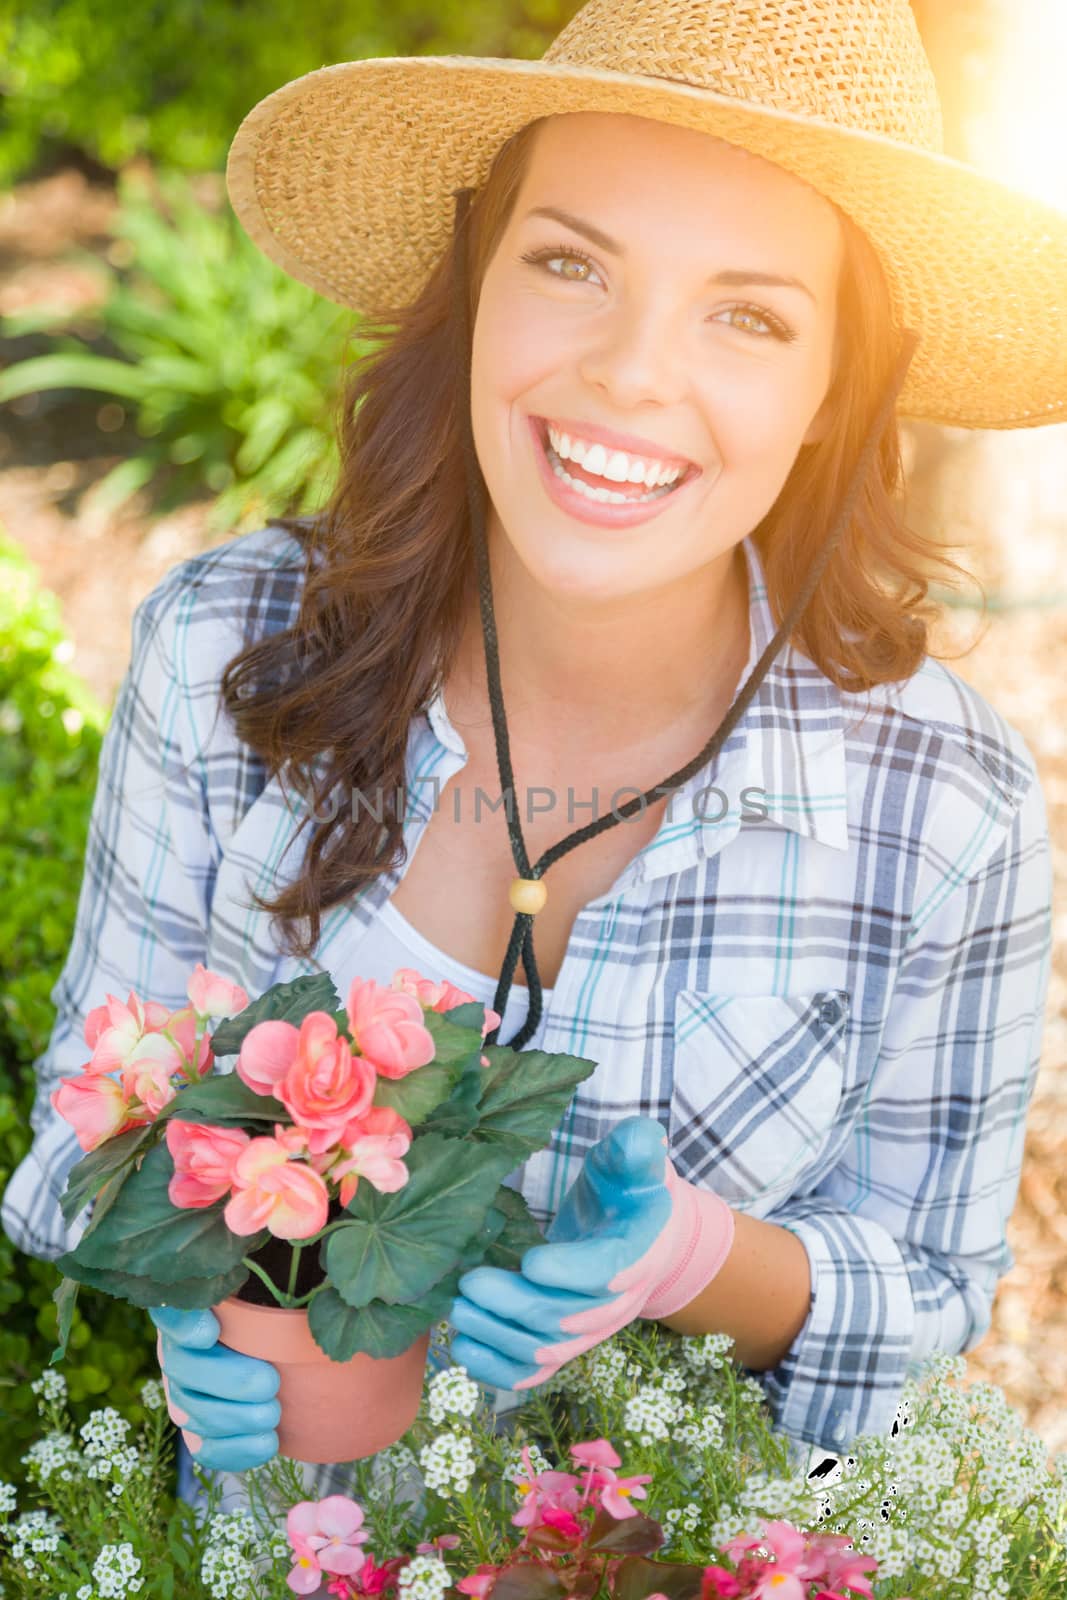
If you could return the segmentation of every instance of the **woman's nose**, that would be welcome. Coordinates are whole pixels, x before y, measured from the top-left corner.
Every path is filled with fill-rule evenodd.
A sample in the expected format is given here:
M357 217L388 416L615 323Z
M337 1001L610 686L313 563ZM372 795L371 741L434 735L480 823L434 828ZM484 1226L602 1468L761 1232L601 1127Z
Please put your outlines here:
M646 401L667 405L677 403L685 392L686 348L684 331L668 311L651 308L644 311L620 310L600 322L579 363L579 373L588 384L602 388L620 408L628 409Z

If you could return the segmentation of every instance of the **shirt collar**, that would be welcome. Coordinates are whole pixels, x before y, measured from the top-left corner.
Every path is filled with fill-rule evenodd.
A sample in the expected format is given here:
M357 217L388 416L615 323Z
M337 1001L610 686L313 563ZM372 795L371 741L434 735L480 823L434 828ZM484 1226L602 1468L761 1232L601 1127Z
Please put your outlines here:
M748 811L747 827L767 826L767 820L819 843L838 849L848 849L846 762L842 704L838 690L806 656L787 643L781 647L749 707L715 759L699 769L678 792L658 833L635 858L614 887L619 888L677 871L717 852L740 828L743 810ZM776 632L760 556L751 535L743 541L749 580L749 655L734 697L735 701ZM425 712L438 743L465 760L467 749L447 715L442 692L439 688ZM697 798L713 784L723 793L724 801ZM716 814L726 802L729 809L721 818ZM742 790L755 792L743 803ZM766 820L750 820L761 810Z

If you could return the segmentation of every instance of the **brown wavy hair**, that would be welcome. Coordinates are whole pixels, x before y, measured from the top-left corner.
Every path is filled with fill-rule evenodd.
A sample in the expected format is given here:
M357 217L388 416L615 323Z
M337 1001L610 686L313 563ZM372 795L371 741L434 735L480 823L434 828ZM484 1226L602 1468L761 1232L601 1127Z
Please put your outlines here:
M313 826L300 877L271 900L252 893L256 904L275 918L288 950L299 959L313 959L323 914L385 871L404 864L405 762L409 725L447 679L477 586L463 465L452 298L453 256L447 249L413 303L360 324L355 332L370 348L348 366L335 421L341 467L332 495L316 519L274 518L302 542L305 567L299 614L293 626L246 646L223 670L220 699L242 741L309 805L300 827ZM969 576L935 544L905 525L896 500L905 480L896 418L884 435L850 524L791 640L839 688L853 692L909 677L923 660L936 607L927 598L930 576L937 567ZM832 421L822 441L802 448L776 502L752 533L764 565L771 607L780 621L827 533L898 353L884 272L864 233L839 210L846 245L838 298L839 356L831 387ZM470 212L470 328L482 279L514 206L540 118L504 143ZM337 794L381 797L375 805L337 806Z

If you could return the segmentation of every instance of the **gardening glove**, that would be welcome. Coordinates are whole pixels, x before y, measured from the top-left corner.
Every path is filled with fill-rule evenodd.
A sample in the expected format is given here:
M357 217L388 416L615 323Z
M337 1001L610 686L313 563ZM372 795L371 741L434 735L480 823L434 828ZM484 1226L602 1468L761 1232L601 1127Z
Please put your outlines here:
M239 1472L264 1464L278 1452L278 1439L275 1430L282 1410L276 1396L280 1379L276 1368L264 1360L248 1357L219 1344L219 1322L210 1310L181 1310L170 1307L150 1308L149 1315L159 1331L157 1346L169 1414L179 1428L194 1459L203 1467Z
M548 1243L528 1249L517 1272L484 1266L462 1275L450 1318L458 1336L452 1340L452 1360L481 1382L512 1390L534 1387L555 1374L563 1364L596 1345L638 1317L663 1318L685 1306L709 1283L725 1262L734 1238L734 1214L721 1198L678 1177L666 1153L667 1138L660 1124L645 1117L625 1118L589 1152L548 1231Z

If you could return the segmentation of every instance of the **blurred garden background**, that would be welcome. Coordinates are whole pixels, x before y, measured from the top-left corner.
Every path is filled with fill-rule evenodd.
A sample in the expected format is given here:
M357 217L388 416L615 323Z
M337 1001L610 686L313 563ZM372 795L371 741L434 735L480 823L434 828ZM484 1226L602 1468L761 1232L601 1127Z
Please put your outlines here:
M281 275L248 241L230 214L222 177L228 145L242 117L265 93L318 66L369 55L461 53L536 57L579 6L572 0L308 0L179 0L120 9L112 0L0 0L0 1187L27 1146L33 1063L52 1031L50 994L70 941L100 739L129 656L131 612L174 563L285 511L312 511L327 497L336 463L329 419L343 363L361 348L355 316ZM979 582L945 594L934 647L1022 732L1039 762L1054 834L1056 945L1040 1080L1029 1119L1025 1168L1009 1237L1017 1261L999 1291L991 1330L968 1359L969 1375L994 1380L1053 1451L1067 1449L1067 611L1067 426L988 433L905 424L909 519L938 537ZM945 106L947 152L1067 210L1067 0L913 0ZM29 1387L53 1347L52 1267L18 1256L0 1235L0 1478L16 1479L33 1412ZM146 1317L84 1291L76 1331L75 1402L135 1406L139 1381L153 1369Z

